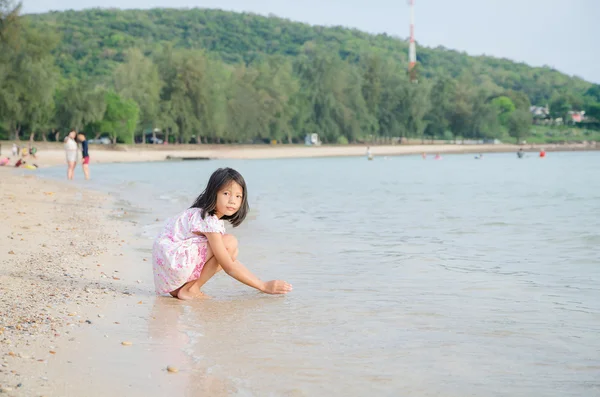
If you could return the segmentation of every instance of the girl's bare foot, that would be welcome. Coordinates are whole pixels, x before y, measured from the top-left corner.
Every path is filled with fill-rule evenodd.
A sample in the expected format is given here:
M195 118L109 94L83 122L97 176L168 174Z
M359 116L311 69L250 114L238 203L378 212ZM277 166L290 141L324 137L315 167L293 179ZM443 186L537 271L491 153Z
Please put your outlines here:
M195 299L206 298L207 296L202 292L198 289L193 288L189 288L181 287L177 293L177 298L181 300L190 300Z

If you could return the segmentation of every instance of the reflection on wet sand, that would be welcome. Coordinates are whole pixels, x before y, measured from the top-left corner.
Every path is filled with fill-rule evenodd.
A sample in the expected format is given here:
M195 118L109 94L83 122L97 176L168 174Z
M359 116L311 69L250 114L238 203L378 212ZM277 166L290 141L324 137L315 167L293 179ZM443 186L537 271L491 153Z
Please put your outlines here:
M210 396L228 396L236 393L237 389L231 381L224 377L220 377L212 374L213 358L206 356L207 345L218 346L229 351L233 348L232 343L226 339L223 328L233 327L239 318L237 316L265 304L264 299L259 298L251 300L243 299L235 301L226 301L209 298L197 301L181 301L167 297L158 297L154 302L148 324L148 332L154 343L160 345L168 345L173 354L169 354L168 359L177 363L170 363L179 369L177 376L183 376L187 378L186 395L193 396L203 395Z

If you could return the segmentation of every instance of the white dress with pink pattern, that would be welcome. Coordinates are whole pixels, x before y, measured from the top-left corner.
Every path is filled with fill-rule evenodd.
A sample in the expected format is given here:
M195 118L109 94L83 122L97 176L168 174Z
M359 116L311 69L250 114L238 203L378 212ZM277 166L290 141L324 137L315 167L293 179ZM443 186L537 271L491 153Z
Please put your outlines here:
M190 208L178 216L168 220L160 233L155 240L153 247L153 268L156 294L165 294L175 290L190 281L198 279L206 260L208 241L206 237L195 233L218 233L225 234L225 227L224 222L213 215L208 215L202 220L200 208Z

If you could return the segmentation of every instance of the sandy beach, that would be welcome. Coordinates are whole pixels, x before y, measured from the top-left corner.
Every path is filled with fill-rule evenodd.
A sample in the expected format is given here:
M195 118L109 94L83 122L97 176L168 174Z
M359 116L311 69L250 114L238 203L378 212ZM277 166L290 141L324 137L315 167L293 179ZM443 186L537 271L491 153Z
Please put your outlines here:
M57 182L11 172L7 169L0 169L0 190L3 203L0 212L3 226L0 247L0 312L2 316L0 327L0 390L9 395L103 395L107 388L99 388L100 394L92 393L78 394L88 389L89 379L69 375L75 373L72 368L78 359L94 351L97 341L92 340L86 348L77 345L81 335L90 335L91 328L110 321L110 307L134 305L140 290L149 291L149 285L136 278L142 265L126 266L132 260L131 255L125 248L128 243L127 223L116 219L127 215L111 207L110 197ZM115 347L121 348L118 332L113 332ZM71 352L67 361L65 352ZM135 262L143 261L138 257Z
M130 162L144 162L165 161L168 157L177 159L187 157L215 159L260 159L365 156L367 146L361 145L328 145L309 147L302 145L115 145L90 145L90 164L99 163ZM384 145L371 146L371 153L376 156L418 155L425 152L429 155L442 154L516 152L522 146L510 144L484 144L480 145L446 144L430 144ZM27 161L41 167L65 164L65 153L61 143L43 142L36 142L34 146L38 147L37 159L28 158ZM538 151L541 147L548 151L597 150L600 146L595 142L583 143L540 145L523 145L525 151ZM4 141L2 145L2 156L8 156L12 142ZM16 142L21 145L27 145L26 141Z
M94 396L117 395L139 396L175 394L182 395L231 395L233 387L223 379L214 377L185 355L184 351L190 336L177 326L181 313L195 308L195 303L182 303L171 298L154 298L148 243L135 236L137 221L131 209L118 207L111 196L64 182L36 177L34 171L0 166L0 187L2 227L0 250L0 391L10 396ZM90 149L93 162L163 161L166 156L196 156L214 158L264 158L342 156L363 156L365 147L221 147L198 150L173 150L169 147L147 148ZM428 153L449 153L503 151L517 151L513 145L461 146L426 145ZM41 147L36 161L42 166L60 166L64 161L64 153L58 146ZM421 153L425 148L418 146L380 146L371 148L376 156ZM170 365L177 367L179 373L169 373L166 368ZM596 147L581 147L569 147L569 150L590 150ZM547 150L560 149L546 146Z
M117 395L138 396L177 394L182 395L229 395L232 389L221 380L213 378L183 353L189 338L176 324L183 311L194 307L197 302L183 302L167 297L155 297L150 265L151 256L147 241L136 235L137 225L135 209L119 207L109 195L74 186L65 182L40 178L28 171L2 167L0 173L2 233L0 249L0 394L11 396L97 396ZM167 371L168 366L176 367L177 373Z

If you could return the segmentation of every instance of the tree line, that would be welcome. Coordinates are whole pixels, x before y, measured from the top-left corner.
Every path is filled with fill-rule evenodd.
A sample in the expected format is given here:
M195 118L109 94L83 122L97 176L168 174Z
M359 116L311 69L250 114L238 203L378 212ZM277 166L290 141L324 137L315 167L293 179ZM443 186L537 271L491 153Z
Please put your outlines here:
M566 117L571 109L586 109L600 120L600 87L574 79L568 84L562 74L561 82L549 89L542 75L538 79L542 88L520 87L496 82L466 66L462 72L433 73L440 64L432 59L420 59L418 84L410 81L403 61L382 51L356 46L354 55L337 48L333 51L328 41L308 40L295 47L279 44L289 52L266 51L248 58L252 40L269 35L258 26L246 33L251 37L238 37L244 44L244 57L231 59L229 41L223 36L211 45L193 46L166 40L133 40L126 34L98 32L96 38L103 37L102 55L96 54L94 45L82 46L76 42L89 43L90 34L77 36L78 26L92 23L99 16L107 21L120 15L171 14L172 10L159 10L127 12L94 10L78 14L79 20L72 18L70 31L39 19L19 16L20 7L5 0L0 0L0 138L58 140L73 127L94 137L107 135L115 142L131 143L142 141L157 129L168 142L189 143L244 143L276 140L285 143L303 142L305 134L318 133L324 143L385 142L401 138L442 139L478 139L523 140L533 124L530 109L533 97L550 105L551 116ZM284 30L295 24L278 19L252 16L253 20L266 21L280 27L280 36L293 42L294 35ZM206 11L203 15L212 15L211 24L218 25L224 15L243 24L246 15ZM140 29L133 21L119 24L118 20L104 25L127 33ZM374 37L344 29L343 34L351 36L347 45ZM72 13L47 13L55 19ZM173 20L173 28L164 34L182 26Z

